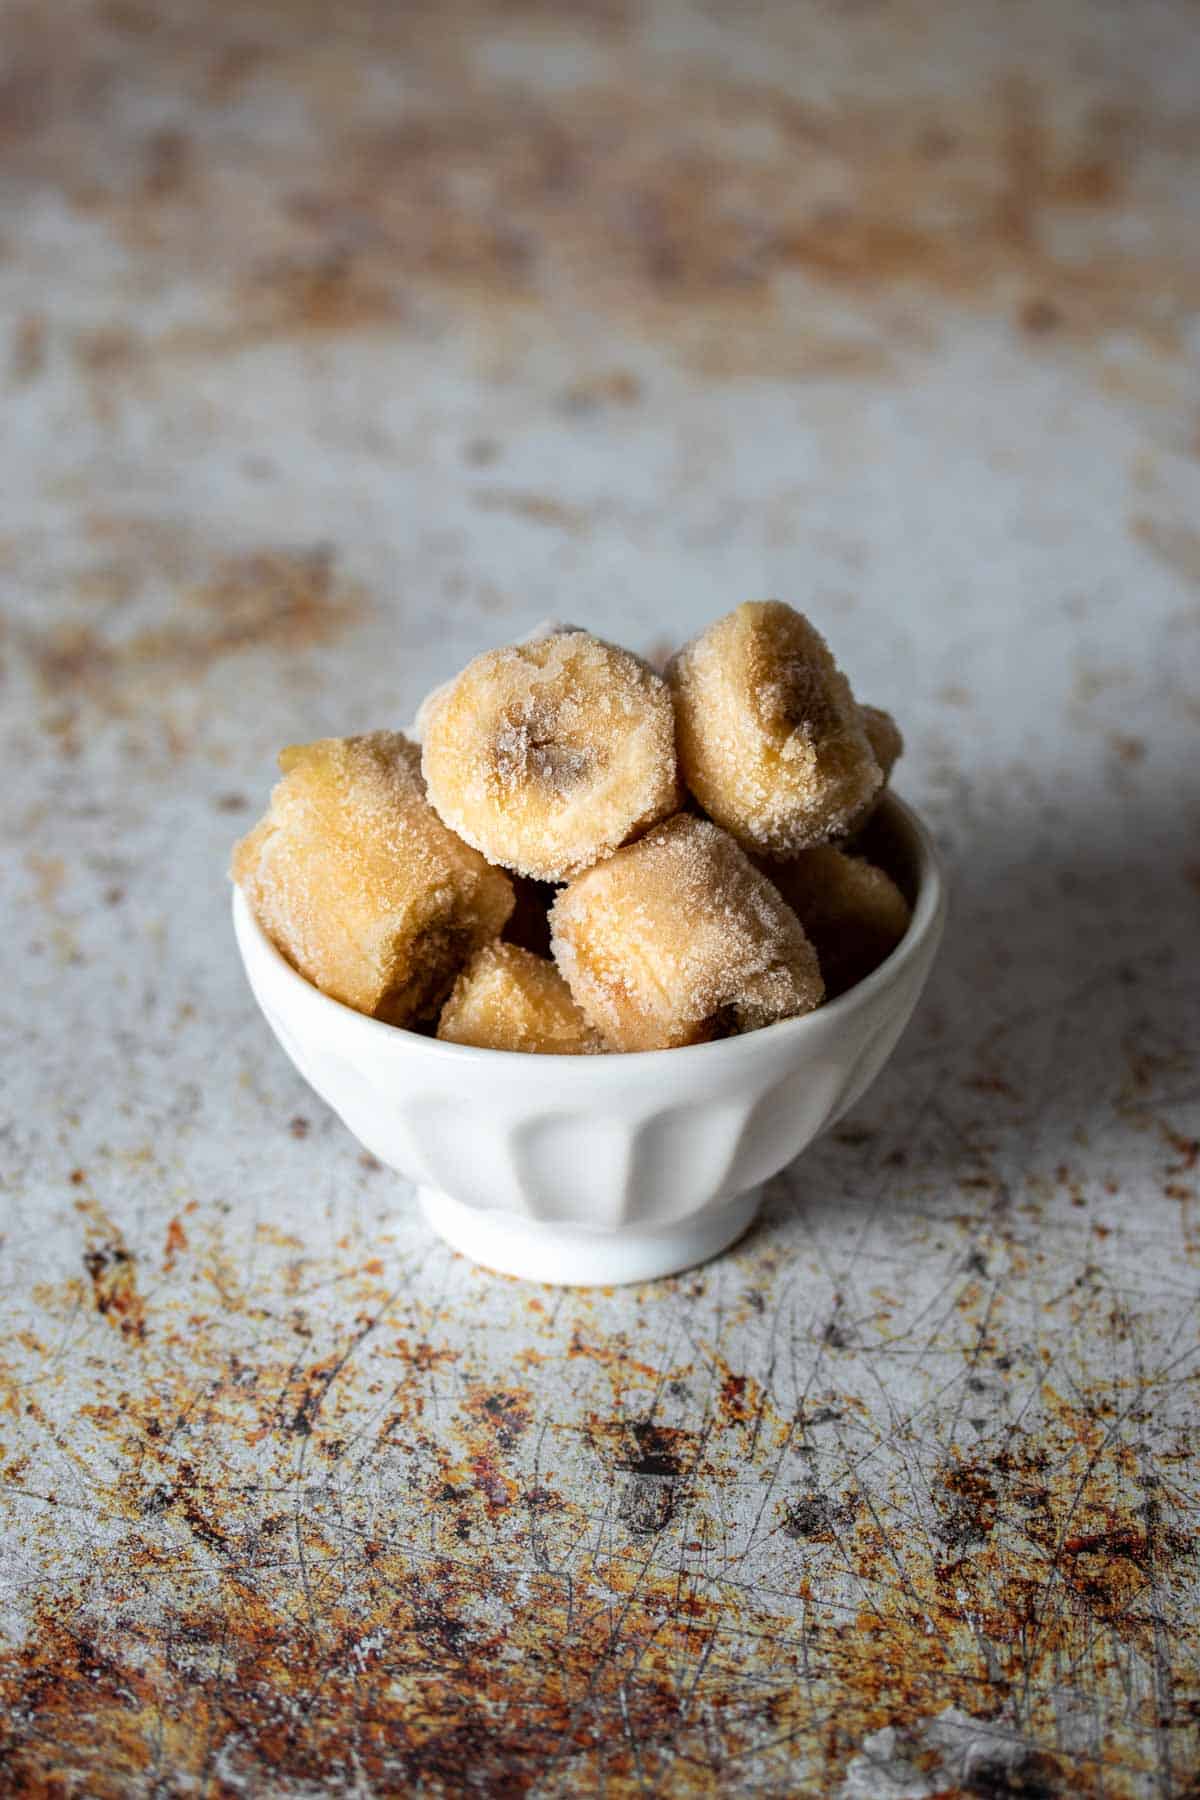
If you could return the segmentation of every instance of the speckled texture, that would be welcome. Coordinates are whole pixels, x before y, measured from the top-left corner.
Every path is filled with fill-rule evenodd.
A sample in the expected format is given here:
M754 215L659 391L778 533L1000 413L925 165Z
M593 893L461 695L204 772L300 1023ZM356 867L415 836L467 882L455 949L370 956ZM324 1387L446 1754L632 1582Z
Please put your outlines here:
M814 1010L825 993L814 948L772 881L752 864L733 838L709 820L681 812L575 879L560 892L550 912L552 953L582 1011L613 1047L625 1052L678 1048L758 1029Z
M1 728L5 755L0 1491L0 1785L70 1795L625 1794L1186 1796L1197 1769L1197 986L1200 501L1195 373L1200 187L1194 9L1181 0L941 5L513 3L432 8L309 4L47 3L7 9L0 102L5 410ZM405 723L431 683L553 613L656 656L741 599L774 592L811 612L863 697L894 712L908 741L897 784L934 822L952 867L952 925L930 996L879 1086L769 1197L763 1224L723 1263L637 1292L558 1295L483 1275L435 1245L410 1203L298 1082L251 1004L229 938L224 868L287 742Z
M230 868L259 924L291 964L323 992L346 1005L400 1027L437 1017L442 1003L472 952L492 942L515 907L510 881L448 830L427 801L418 748L399 732L376 732L286 747L278 756L283 778L274 786L265 816L235 848Z
M789 861L759 864L797 916L817 952L828 997L835 997L866 977L887 958L904 937L911 920L911 907L892 877L866 854L848 853L830 844L809 849Z
M702 631L670 661L668 676L675 701L680 765L686 784L708 814L750 851L784 858L854 831L870 814L882 790L885 771L875 755L866 719L824 639L803 613L781 601L745 602Z
M447 824L494 863L541 881L561 881L579 873L678 808L681 797L676 767L675 716L670 693L660 675L627 650L581 631L550 631L478 655L451 683L440 685L419 708L423 767L431 801Z
M495 942L478 951L459 976L441 1012L436 1035L446 1041L490 1049L535 1054L585 1054L603 1051L603 1041L590 1029L554 963L511 942Z

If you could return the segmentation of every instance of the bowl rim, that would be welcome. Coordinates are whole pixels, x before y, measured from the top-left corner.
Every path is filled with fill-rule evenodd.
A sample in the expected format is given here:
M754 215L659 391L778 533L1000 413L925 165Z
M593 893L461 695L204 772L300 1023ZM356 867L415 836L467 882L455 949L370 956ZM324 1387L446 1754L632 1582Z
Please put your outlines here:
M290 964L261 927L238 883L232 882L234 927L245 962L259 958L316 1018L325 1017L333 1029L359 1036L364 1050L406 1052L469 1067L529 1071L530 1060L554 1065L555 1077L585 1081L670 1059L670 1067L680 1073L680 1057L708 1057L710 1069L718 1057L735 1058L770 1044L782 1049L870 1004L881 991L896 981L942 924L946 908L946 880L942 859L929 828L915 810L890 789L879 804L906 832L915 851L917 890L909 926L902 940L877 968L853 987L808 1013L734 1036L675 1048L588 1055L507 1051L440 1040L364 1015L320 990Z

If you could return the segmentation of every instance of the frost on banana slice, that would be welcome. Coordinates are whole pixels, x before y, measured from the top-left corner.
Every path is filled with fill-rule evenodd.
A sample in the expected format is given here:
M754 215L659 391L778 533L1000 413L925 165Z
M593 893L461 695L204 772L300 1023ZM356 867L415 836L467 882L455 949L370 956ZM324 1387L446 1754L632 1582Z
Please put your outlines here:
M582 631L565 630L485 653L472 661L457 679L432 695L425 711L423 767L431 801L445 822L492 862L541 880L561 881L597 862L679 805L672 699L664 681L638 657Z
M703 631L674 658L667 672L676 700L680 764L684 778L705 811L749 849L782 858L846 833L860 821L883 786L883 773L852 691L819 633L802 615L779 601L745 603Z
M829 845L809 849L790 861L762 865L800 921L817 952L828 997L833 997L853 986L879 966L906 935L911 916L909 905L889 874L865 858Z
M602 1040L587 1022L553 963L512 943L498 942L480 948L459 976L442 1011L436 1035L442 1040L484 1048L539 1054L588 1054L604 1050Z
M820 1003L824 991L816 956L793 912L727 833L709 821L681 813L573 881L559 894L551 913L554 955L583 1013L615 1049L630 1051L670 1048L737 1034L809 1011Z
M417 748L399 733L380 731L362 736L326 739L285 749L278 758L282 772L264 819L235 847L231 869L261 926L296 969L323 992L361 1012L401 1026L433 1018L459 970L477 946L497 936L513 907L510 881L445 826L426 799Z

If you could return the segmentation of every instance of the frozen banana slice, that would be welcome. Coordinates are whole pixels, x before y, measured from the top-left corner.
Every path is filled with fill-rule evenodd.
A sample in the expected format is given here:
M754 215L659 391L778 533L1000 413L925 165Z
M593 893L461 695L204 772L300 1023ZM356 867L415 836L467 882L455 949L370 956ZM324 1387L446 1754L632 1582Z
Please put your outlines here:
M816 955L792 911L729 835L709 821L681 813L577 878L559 894L551 913L554 955L582 1012L613 1048L625 1051L671 1048L740 1033L809 1011L821 1002L823 989Z
M434 693L423 710L423 767L431 801L446 823L492 862L541 880L562 881L596 862L679 806L672 699L663 679L633 654L579 630L564 630L485 653L472 661L456 680Z
M676 700L680 765L684 779L705 811L749 849L781 858L845 833L862 817L883 785L883 774L851 689L819 633L802 615L781 602L747 602L706 629L674 657L667 672Z
M587 1022L553 962L510 943L498 942L480 948L458 977L442 1012L436 1035L442 1040L484 1048L539 1054L585 1054L603 1051L603 1041Z
M231 869L260 924L293 966L323 992L357 1010L400 1026L433 1017L468 956L502 929L514 904L511 882L446 827L426 800L417 748L399 733L381 731L362 736L326 739L285 749L278 758L284 778L275 786L267 816L235 847Z

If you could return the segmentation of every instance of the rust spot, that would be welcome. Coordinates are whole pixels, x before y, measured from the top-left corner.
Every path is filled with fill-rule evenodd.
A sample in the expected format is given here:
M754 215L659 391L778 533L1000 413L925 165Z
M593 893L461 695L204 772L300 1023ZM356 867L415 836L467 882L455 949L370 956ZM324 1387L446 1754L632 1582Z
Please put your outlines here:
M126 328L114 325L90 330L77 335L73 345L73 353L81 368L91 375L108 376L130 369L138 359L140 348L138 339Z
M476 1421L501 1450L510 1450L530 1424L532 1416L532 1400L528 1388L503 1390L472 1390L464 1403L469 1417Z
M1016 1090L1008 1080L994 1073L985 1073L968 1078L965 1085L978 1092L986 1094L994 1094L1010 1100L1015 1100L1019 1098Z
M1120 196L1123 188L1122 174L1116 164L1098 155L1084 158L1054 174L1049 190L1052 200L1064 205L1091 208L1109 205Z
M1027 79L1020 76L1010 79L1002 88L1002 115L1001 164L1002 182L996 218L1000 235L1024 251L1033 248L1038 211L1046 190L1048 145L1039 95Z
M174 1267L178 1255L188 1249L188 1238L179 1217L173 1217L168 1224L165 1242L164 1269L169 1272Z
M1161 564L1190 584L1200 587L1200 531L1186 524L1140 515L1132 520L1133 534Z
M1031 336L1044 336L1058 329L1063 323L1063 315L1058 305L1053 301L1038 295L1024 302L1018 314L1019 323L1022 331Z
M562 407L569 413L584 414L596 411L606 406L628 407L638 403L642 394L641 382L632 372L624 369L614 369L578 378L562 394Z
M225 1553L230 1549L230 1536L215 1518L223 1509L223 1497L218 1486L200 1476L194 1466L185 1459L178 1464L175 1480L170 1484L162 1483L151 1488L140 1501L142 1513L151 1517L171 1512L182 1519L194 1536L210 1549Z
M986 1465L975 1463L952 1463L942 1470L939 1485L933 1488L932 1496L939 1515L938 1534L947 1547L961 1550L972 1544L986 1541L996 1523L997 1493L993 1474Z
M187 185L192 165L192 149L187 135L176 127L163 127L150 135L145 144L142 188L146 199L161 202L177 198Z
M655 337L682 359L709 372L853 378L889 368L897 340L931 343L927 321L898 315L898 294L931 295L951 306L1008 311L1016 290L1084 334L1129 329L1162 344L1195 301L1200 278L1191 250L1145 208L1150 230L1134 245L1118 231L1119 208L1159 194L1158 161L1187 151L1187 125L1153 107L1070 109L1053 67L937 100L833 98L819 108L799 100L787 58L772 78L740 79L722 54L610 60L594 55L593 32L622 38L630 23L594 26L594 5L554 17L543 5L468 2L469 38L460 15L420 19L403 7L374 17L361 54L412 72L403 109L376 94L348 52L333 69L318 33L264 22L261 32L231 14L203 32L160 28L156 8L122 7L147 21L121 38L121 81L113 79L113 48L80 46L67 58L36 18L22 28L0 97L0 126L28 183L57 183L133 248L156 277L200 279L208 316L165 333L152 352L165 358L218 353L270 337L386 330L421 334L465 313L500 362L537 327L575 334L582 305L590 317ZM519 28L581 33L579 72L568 86L539 79L533 58L521 83L481 80L462 46L503 44L516 19ZM582 374L563 400L569 408L634 404L636 379L622 366ZM134 183L80 165L79 142L109 142ZM153 133L120 99L130 88L159 102ZM1068 217L1071 247L1060 250L1052 224ZM255 132L252 118L280 117L280 131ZM176 121L182 92L193 102L185 130ZM1050 313L1032 312L1026 329L1043 330ZM287 129L297 93L305 123Z
M851 1489L836 1499L817 1490L808 1490L785 1503L782 1509L781 1528L786 1536L797 1542L807 1544L831 1544L852 1527L861 1503L861 1497Z
M210 660L241 648L268 645L294 649L327 644L361 612L361 594L336 581L334 551L321 544L307 551L267 550L234 557L222 564L212 578L195 590L194 599L211 621L192 650L207 651Z
M66 864L63 858L58 856L46 856L32 852L27 855L26 862L35 879L35 898L40 906L49 907L54 904L66 878Z
M589 1443L606 1464L624 1473L638 1477L676 1479L683 1477L693 1468L702 1441L694 1431L657 1424L651 1421L618 1419L602 1420L593 1418L588 1421L586 1432Z
M18 385L32 381L44 370L48 337L46 320L42 314L27 314L17 322L13 330L10 364L10 378Z
M505 513L538 524L550 526L577 535L588 527L589 521L587 513L578 508L567 505L551 496L498 489L480 489L474 496L475 504L484 510Z
M301 1436L311 1436L327 1392L340 1372L345 1358L335 1352L302 1370L295 1370L280 1399L276 1411L277 1420L287 1430Z
M146 1337L145 1305L136 1285L136 1264L132 1254L121 1242L111 1242L86 1251L83 1257L83 1265L91 1281L96 1310L119 1328L123 1335L139 1340Z
M731 1372L723 1378L719 1392L719 1401L726 1416L732 1421L744 1422L752 1417L759 1402L758 1384L753 1382L749 1377Z
M493 1518L513 1504L519 1491L517 1484L506 1476L498 1465L494 1456L487 1453L478 1453L469 1460L475 1487L484 1499L487 1516Z
M836 1312L822 1328L821 1339L822 1343L831 1349L844 1350L852 1347L854 1340L852 1335L842 1323Z
M270 59L270 51L266 45L252 40L235 38L218 49L210 64L207 74L206 91L210 99L217 102L226 102L256 74Z
M363 268L361 261L340 247L284 258L247 279L242 300L248 311L248 322L240 328L249 337L297 330L332 333L399 323L405 314L398 288L391 282Z
M296 652L330 643L361 616L366 602L360 590L336 577L332 551L320 545L310 550L265 550L223 560L209 578L191 589L192 616L182 608L165 609L163 622L121 638L112 617L101 624L85 621L28 630L18 641L32 663L46 695L62 708L87 702L118 717L141 711L175 681L194 682L209 666L241 652L270 648ZM160 531L150 524L143 541L135 521L127 535L142 558L134 564L136 586L151 575L165 553Z
M1195 1168L1200 1157L1200 1139L1191 1137L1164 1126L1163 1133L1168 1143L1182 1160L1168 1172L1175 1173L1185 1173Z
M310 1134L310 1122L305 1116L297 1114L290 1119L288 1129L291 1136L296 1139L303 1140Z
M1158 1559L1169 1560L1187 1552L1187 1541L1179 1532L1159 1528L1156 1543L1144 1528L1113 1512L1101 1529L1064 1536L1057 1552L1056 1567L1067 1586L1101 1618L1129 1619L1131 1607L1142 1593ZM1147 1503L1154 1514L1155 1502Z

